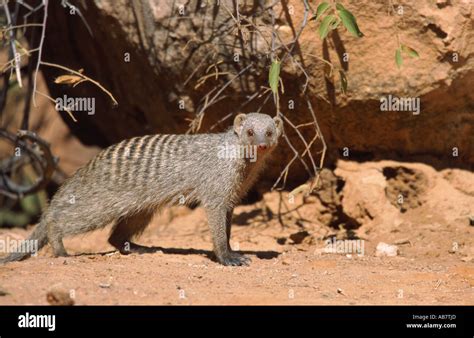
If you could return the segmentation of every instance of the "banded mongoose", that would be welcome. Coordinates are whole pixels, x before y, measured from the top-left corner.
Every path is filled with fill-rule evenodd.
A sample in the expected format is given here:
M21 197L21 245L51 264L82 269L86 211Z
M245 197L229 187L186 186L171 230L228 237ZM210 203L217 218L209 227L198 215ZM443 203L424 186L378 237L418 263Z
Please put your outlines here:
M123 254L134 252L143 252L146 248L131 242L133 236L141 234L149 223L154 213L165 206L178 203L200 203L206 210L216 258L223 265L248 265L250 258L231 250L229 243L231 232L231 220L234 207L244 196L256 180L270 154L274 150L283 131L283 124L280 118L258 113L238 114L231 128L224 133L185 135L150 135L128 139L104 149L85 166L81 168L60 187L42 216L39 223L27 241L36 240L38 249L49 243L52 247L55 256L68 256L63 244L63 237L84 233L113 224L109 242ZM1 259L0 263L24 259L32 253L20 251Z

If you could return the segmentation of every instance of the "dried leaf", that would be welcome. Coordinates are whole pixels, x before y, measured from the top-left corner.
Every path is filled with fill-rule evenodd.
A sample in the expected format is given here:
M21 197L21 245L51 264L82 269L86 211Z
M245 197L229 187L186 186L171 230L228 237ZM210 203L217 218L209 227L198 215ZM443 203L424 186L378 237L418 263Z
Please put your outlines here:
M56 78L54 82L58 84L75 84L83 80L83 78L79 76L75 75L61 75Z

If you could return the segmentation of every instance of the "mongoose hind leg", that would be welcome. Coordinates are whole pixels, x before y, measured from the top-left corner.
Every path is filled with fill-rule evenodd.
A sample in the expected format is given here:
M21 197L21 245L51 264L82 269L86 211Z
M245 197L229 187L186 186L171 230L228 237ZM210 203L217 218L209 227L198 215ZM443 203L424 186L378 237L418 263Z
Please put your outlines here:
M64 247L62 234L56 229L56 231L54 227L49 227L48 232L48 241L50 244L53 250L54 256L59 257L64 257L68 256L68 254Z
M251 259L237 252L231 250L229 242L230 239L231 221L233 209L225 210L225 208L219 208L215 209L207 209L209 226L210 228L214 247L214 251L219 262L224 265L231 266L236 266L249 265Z
M153 212L146 211L141 213L136 214L120 219L113 228L108 241L113 246L122 254L139 253L144 253L151 252L150 248L130 242L132 237L143 232L150 222L153 215Z

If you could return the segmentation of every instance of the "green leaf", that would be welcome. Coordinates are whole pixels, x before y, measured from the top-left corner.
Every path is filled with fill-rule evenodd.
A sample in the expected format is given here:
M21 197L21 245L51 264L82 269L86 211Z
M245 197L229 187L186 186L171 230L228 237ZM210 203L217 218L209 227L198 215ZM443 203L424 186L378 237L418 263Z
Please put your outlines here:
M395 60L398 67L398 68L402 68L401 67L403 63L403 57L402 59L401 49L399 48L397 48L395 55Z
M343 94L346 94L347 92L347 87L348 83L347 78L344 71L340 70L339 69L340 78L341 90Z
M336 18L336 19L330 26L331 30L333 30L337 29L337 28L339 25L341 21L340 18Z
M363 34L358 27L356 19L352 13L346 9L340 4L339 3L336 5L337 11L338 9L340 19L341 19L343 24L346 28L352 35L356 37L360 37L364 36Z
M333 15L328 15L323 19L319 28L319 34L321 38L321 39L325 39L327 36L329 32L330 26L336 19L337 18Z
M316 20L321 17L322 14L329 8L330 8L330 4L326 2L323 2L319 4L317 8L316 13L310 20Z
M274 60L270 68L269 75L269 84L272 90L272 92L276 94L278 91L279 80L280 76L280 72L281 62L277 60Z
M401 46L401 50L408 55L413 58L419 58L419 56L418 52L414 49L408 46L402 44Z
M34 216L35 215L39 214L41 211L38 198L37 198L36 194L32 194L27 196L20 200L20 204L24 212L28 215Z
M0 226L7 225L12 226L23 226L27 225L30 221L30 217L25 213L17 213L10 210L4 209L0 209Z

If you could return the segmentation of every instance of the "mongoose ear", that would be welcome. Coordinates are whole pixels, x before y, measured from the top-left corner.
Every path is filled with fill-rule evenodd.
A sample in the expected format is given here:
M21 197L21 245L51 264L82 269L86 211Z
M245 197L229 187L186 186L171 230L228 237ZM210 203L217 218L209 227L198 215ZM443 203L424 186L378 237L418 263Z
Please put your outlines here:
M281 118L277 116L276 115L273 119L275 124L278 136L279 138L282 135L283 131L283 122Z
M244 114L239 114L235 117L234 122L234 131L240 136L243 124L246 118L246 115Z

